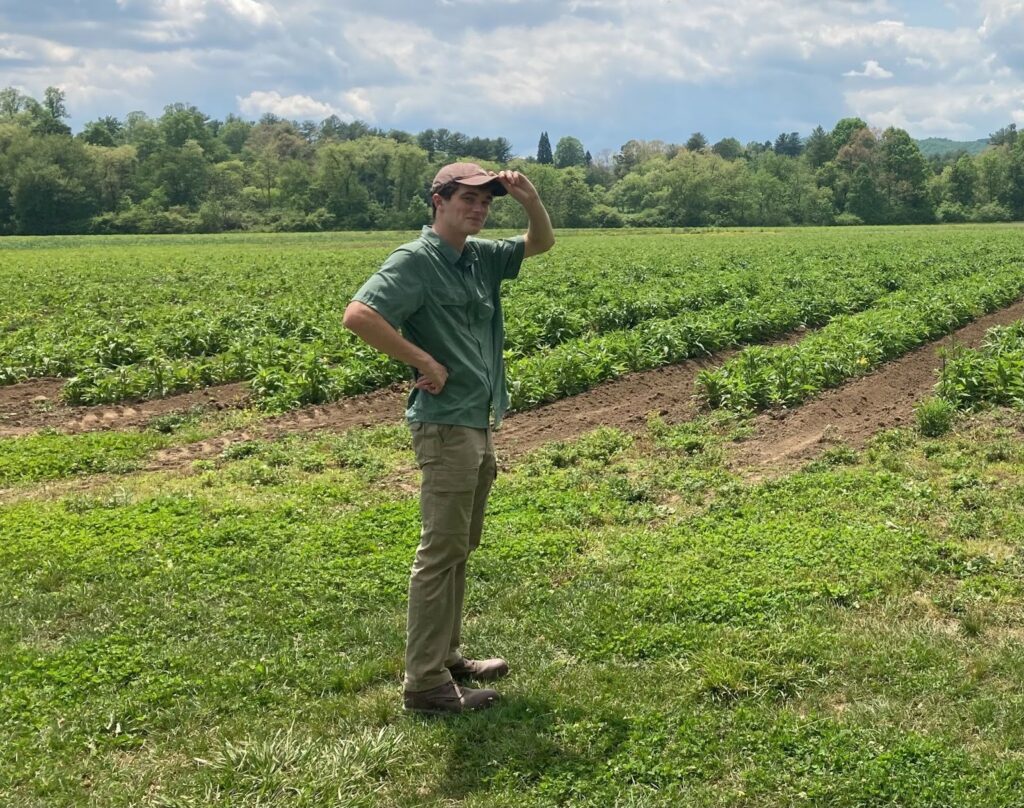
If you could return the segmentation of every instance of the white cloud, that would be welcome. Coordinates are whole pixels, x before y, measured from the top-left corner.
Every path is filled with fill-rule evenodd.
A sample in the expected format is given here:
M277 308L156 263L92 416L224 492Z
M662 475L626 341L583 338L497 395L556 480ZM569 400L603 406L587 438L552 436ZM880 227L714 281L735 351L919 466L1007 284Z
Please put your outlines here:
M273 4L254 0L118 0L122 19L115 21L128 26L131 34L143 42L172 47L176 45L192 45L213 40L251 35L253 31L273 27L281 27L281 19Z
M344 94L344 100L351 111L352 117L361 119L365 121L372 122L376 120L376 114L373 105L364 89L360 88L356 88L349 91Z
M16 83L39 96L49 83L66 87L75 121L142 108L154 113L173 100L185 100L218 118L230 111L313 119L331 114L407 129L445 126L467 132L510 136L519 147L532 146L542 129L586 136L588 129L604 131L612 143L586 143L596 149L635 137L683 138L697 128L711 135L761 139L810 121L825 123L866 110L877 125L914 125L914 134L929 134L925 127L992 131L1024 107L1014 90L1024 69L1024 0L949 0L940 7L909 0L737 0L692 4L660 0L333 0L122 0L106 4L44 0L65 14L32 14L26 9L0 12L0 54L5 74L0 83ZM915 99L976 98L980 88L991 88L992 104L975 109L970 102L941 104L932 114ZM873 89L842 94L851 83Z
M1005 0L983 0L981 7L985 15L978 32L983 42L994 50L995 55L1005 64L1024 74L1024 2Z
M318 101L306 95L292 95L283 97L276 91L253 91L247 97L237 99L239 109L247 115L258 116L267 112L286 118L300 119L315 118L325 118L338 113L337 109L326 103Z
M885 79L892 78L894 74L884 68L876 60L867 60L862 71L857 71L853 70L845 72L843 75L849 77L863 77L875 79Z
M652 93L651 118L688 116L693 130L707 110L669 111L671 87L720 86L726 99L730 87L785 76L794 81L800 76L842 75L898 83L891 66L897 64L928 70L941 88L952 82L974 86L989 80L1003 82L975 28L914 25L901 20L900 2L798 1L786 4L747 0L698 6L653 0L564 0L547 4L549 18L533 23L479 25L452 32L438 22L438 34L422 20L347 13L342 22L345 61L354 66L374 65L359 74L361 91L380 121L429 117L432 124L472 129L464 106L472 104L475 118L522 116L573 116L582 120L606 116L617 100L636 93ZM910 103L916 94L912 90L886 107L899 125L920 124L915 131L970 129L973 117L968 105L930 116ZM820 112L798 108L799 89L794 89L794 108L779 118L811 120ZM475 0L449 2L470 14ZM523 17L530 17L537 3L523 2ZM851 56L863 68L849 70ZM856 99L846 96L847 108Z
M21 60L28 59L30 55L26 52L13 47L8 47L0 46L0 59Z
M1018 85L1000 85L992 83L961 87L939 86L907 86L849 92L845 98L851 110L872 125L880 127L896 126L914 133L925 133L956 138L972 136L975 131L969 122L980 112L1011 115L1014 108L1024 111L1024 89Z
M257 26L261 26L273 22L280 22L276 9L268 3L262 3L255 0L225 0L225 6L232 14Z
M436 67L445 57L449 57L450 46L434 37L430 31L413 24L371 16L354 17L344 26L342 35L348 46L348 54L388 65L399 73L410 78L436 72ZM467 59L472 59L473 54L467 54Z

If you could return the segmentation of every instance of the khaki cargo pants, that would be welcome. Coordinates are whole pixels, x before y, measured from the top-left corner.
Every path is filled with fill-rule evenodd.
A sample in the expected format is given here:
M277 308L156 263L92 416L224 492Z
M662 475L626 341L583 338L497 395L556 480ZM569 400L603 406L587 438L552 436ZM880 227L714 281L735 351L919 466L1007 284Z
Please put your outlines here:
M486 501L497 472L491 430L413 421L410 425L417 462L422 471L420 506L422 523L421 537L410 576L407 632L405 690L412 691L431 689L452 679L447 667L462 659L459 649L467 558L480 543Z

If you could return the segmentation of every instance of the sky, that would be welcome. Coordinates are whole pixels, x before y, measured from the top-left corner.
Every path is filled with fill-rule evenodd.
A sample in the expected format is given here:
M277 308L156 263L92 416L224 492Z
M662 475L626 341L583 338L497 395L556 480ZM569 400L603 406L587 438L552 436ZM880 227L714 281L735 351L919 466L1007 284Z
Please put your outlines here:
M267 111L289 119L318 121L329 115L412 132L442 127L481 137L507 136L519 156L535 153L540 132L547 131L553 145L564 135L577 136L595 156L615 151L631 138L681 143L698 130L709 139L768 140L785 131L806 135L819 124L829 130L842 117L859 116L874 127L902 127L916 138L980 139L1011 122L1024 129L1024 0L703 0L372 0L0 0L0 87L12 86L41 100L47 85L63 88L73 130L98 117L140 110L157 118L168 103L190 103L215 119L233 114L254 120Z

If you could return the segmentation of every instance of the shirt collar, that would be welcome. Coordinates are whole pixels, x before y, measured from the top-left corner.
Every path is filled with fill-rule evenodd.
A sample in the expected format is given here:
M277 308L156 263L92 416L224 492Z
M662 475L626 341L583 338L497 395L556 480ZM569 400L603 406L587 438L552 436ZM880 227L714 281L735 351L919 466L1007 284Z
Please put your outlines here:
M457 265L462 257L462 254L444 240L428 225L424 225L421 232L420 238L432 246L452 265Z

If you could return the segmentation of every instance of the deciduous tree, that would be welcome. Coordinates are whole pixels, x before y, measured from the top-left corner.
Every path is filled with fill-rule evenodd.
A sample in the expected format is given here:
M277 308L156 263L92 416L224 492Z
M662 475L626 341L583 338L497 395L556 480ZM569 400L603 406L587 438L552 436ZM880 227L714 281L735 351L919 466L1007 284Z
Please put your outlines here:
M573 136L563 136L557 143L554 153L554 165L559 168L581 167L586 165L586 152L581 141Z

